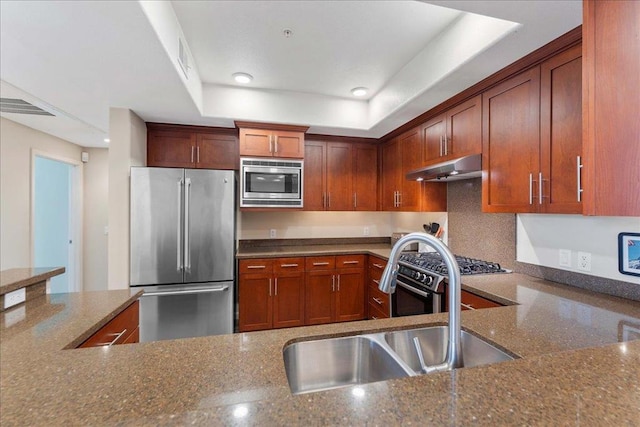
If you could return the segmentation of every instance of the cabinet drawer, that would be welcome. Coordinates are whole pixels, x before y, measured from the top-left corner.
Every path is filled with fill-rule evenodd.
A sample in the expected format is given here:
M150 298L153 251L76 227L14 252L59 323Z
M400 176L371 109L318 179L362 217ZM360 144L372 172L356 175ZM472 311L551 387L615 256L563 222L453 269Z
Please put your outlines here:
M340 256L336 256L336 268L365 268L365 255L342 255Z
M305 268L305 259L302 257L298 257L294 258L278 258L273 260L273 269L274 273L289 272L303 272Z
M266 272L271 273L273 268L273 259L265 258L267 259L256 259L240 260L239 265L239 274L248 273L257 273Z
M320 257L306 257L306 271L321 270L330 270L335 269L335 256L324 256Z
M379 290L376 283L371 282L368 288L368 303L379 308L379 309L385 313L389 313L390 309L390 302L389 295Z
M386 267L387 261L374 257L369 257L369 278L372 279L379 280L381 277L385 267Z
M139 301L135 301L123 311L110 321L83 343L79 346L82 348L138 342L139 312Z
M368 308L368 319L373 320L377 319L388 318L390 317L388 312L385 312L381 310L377 304L375 304L369 303Z
M464 290L463 289L461 293L462 305L463 310L471 309L469 310L477 309L499 307L503 306L500 304L485 298L474 294Z

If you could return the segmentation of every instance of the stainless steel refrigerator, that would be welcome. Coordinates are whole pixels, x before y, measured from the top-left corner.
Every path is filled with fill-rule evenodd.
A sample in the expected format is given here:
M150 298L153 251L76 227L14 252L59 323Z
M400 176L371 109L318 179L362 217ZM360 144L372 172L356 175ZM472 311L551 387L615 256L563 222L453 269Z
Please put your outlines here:
M234 171L133 167L131 171L130 212L130 286L134 289L145 289L140 299L140 342L229 333L233 333L234 303L236 180Z

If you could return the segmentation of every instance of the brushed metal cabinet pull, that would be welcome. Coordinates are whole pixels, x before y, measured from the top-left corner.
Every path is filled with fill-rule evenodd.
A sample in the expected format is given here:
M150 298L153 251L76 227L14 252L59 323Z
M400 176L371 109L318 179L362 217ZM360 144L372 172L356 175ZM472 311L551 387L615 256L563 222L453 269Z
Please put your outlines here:
M335 292L335 275L332 275L332 292Z
M200 163L200 148L199 145L196 149L196 163Z
M273 153L272 140L272 135L269 135L269 152L272 153Z
M373 298L372 297L373 301L380 305L384 304L383 303L383 301L378 298L374 297Z
M297 263L293 263L291 264L281 264L281 268L287 268L298 267L298 264Z
M470 310L476 310L472 305L468 304L461 303L461 306Z
M337 291L340 292L340 275L337 275Z
M583 165L581 161L581 156L577 156L577 168L576 166L577 172L577 201L581 203L581 196L583 191L581 183L581 171L583 167Z
M375 316L372 316L372 320L377 320L379 319Z
M194 151L195 147L193 145L191 148L191 163L194 163Z
M251 265L246 267L248 268L246 269L263 269L267 267L264 265Z
M543 177L542 172L540 172L538 178L539 176L539 181L538 185L539 189L539 204L542 205L543 201Z
M533 175L531 172L529 175L529 204L532 205L533 203Z
M327 262L313 262L313 266L325 266L330 264Z
M272 295L272 280L273 279L269 278L269 297L273 296Z
M274 138L275 139L274 144L274 153L278 153L278 135L275 135Z
M97 346L107 346L109 347L115 344L127 331L126 327L122 332L110 334L111 335L115 335L115 337L111 342L107 343L99 343L95 345Z
M381 265L376 263L373 263L372 265L377 268L380 269L384 269L384 266Z
M278 278L275 278L274 283L275 281L274 290L274 296L277 296L278 294Z
M375 279L372 280L375 284L379 285L380 283L380 281Z
M357 208L357 193L354 192L353 196L354 204L354 209Z
M439 156L442 157L443 155L443 136L441 135L439 139Z
M348 260L350 261L345 261L344 260L343 265L350 265L357 264L360 262L356 260Z

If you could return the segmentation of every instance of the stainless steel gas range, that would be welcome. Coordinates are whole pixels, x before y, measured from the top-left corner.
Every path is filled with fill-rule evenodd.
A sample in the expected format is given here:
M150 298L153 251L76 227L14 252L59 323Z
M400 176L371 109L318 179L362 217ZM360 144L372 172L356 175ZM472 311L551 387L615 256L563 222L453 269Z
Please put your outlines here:
M398 264L398 274L396 280L396 291L391 297L391 316L395 317L424 314L444 312L444 300L442 296L446 290L448 273L446 265L439 254L434 252L420 253L408 252L401 255ZM455 256L459 265L461 275L505 273L511 272L502 268L498 263L479 260L461 256Z

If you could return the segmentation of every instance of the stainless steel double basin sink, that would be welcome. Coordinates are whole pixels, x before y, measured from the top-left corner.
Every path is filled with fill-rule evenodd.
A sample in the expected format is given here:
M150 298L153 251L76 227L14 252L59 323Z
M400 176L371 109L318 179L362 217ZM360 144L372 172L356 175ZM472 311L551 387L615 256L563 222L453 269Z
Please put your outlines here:
M440 363L444 360L448 341L448 326L436 326L418 329L387 332L293 343L284 347L284 363L289 384L293 394L300 394L325 390L352 385L362 384L403 377L420 375L422 371L418 350L422 353L424 363L428 366ZM466 331L462 331L463 367L470 367L500 362L514 359L514 357Z

